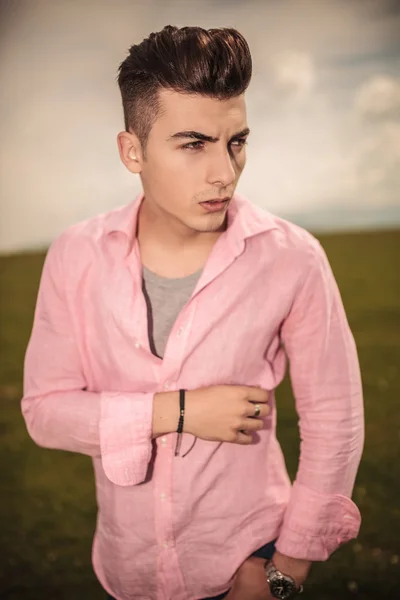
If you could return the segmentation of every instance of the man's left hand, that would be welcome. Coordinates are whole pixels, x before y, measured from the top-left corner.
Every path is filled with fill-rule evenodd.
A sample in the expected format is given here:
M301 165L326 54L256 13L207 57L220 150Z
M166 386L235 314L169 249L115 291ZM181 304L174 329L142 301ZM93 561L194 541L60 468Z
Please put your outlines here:
M241 566L237 571L233 586L228 594L224 600L275 600L271 593L264 567L266 559L254 556L250 556ZM311 566L311 562L303 560L290 558L283 555L276 551L273 557L273 561L277 569L290 576L295 580L297 587L305 581Z

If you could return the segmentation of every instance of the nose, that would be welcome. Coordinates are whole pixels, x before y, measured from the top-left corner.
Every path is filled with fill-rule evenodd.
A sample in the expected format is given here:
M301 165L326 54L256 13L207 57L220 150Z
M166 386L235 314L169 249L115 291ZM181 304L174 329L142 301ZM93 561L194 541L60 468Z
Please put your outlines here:
M237 175L237 168L235 168L235 157L227 151L225 150L211 156L208 172L208 180L210 184L215 184L216 181L220 182L223 187L227 187L235 182Z

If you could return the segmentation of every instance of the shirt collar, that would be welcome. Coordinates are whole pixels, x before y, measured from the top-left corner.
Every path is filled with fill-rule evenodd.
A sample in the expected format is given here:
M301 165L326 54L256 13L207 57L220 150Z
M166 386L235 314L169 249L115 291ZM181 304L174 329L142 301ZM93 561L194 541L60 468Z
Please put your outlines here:
M140 192L133 201L126 205L117 208L111 211L107 214L104 229L104 234L107 235L117 232L121 232L127 235L130 239L136 236L137 220L139 209L144 197L144 193Z
M270 230L279 228L273 215L252 203L244 195L235 192L228 210L228 227L226 231L227 241L235 248L239 251L247 239Z

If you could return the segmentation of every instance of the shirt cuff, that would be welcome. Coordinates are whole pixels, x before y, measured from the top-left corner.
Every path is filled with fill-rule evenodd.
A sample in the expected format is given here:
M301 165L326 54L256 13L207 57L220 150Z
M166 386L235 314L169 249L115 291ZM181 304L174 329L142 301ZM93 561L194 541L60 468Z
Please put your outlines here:
M127 486L139 484L145 479L152 452L152 422L154 393L133 393L105 392L100 394L101 411L100 424L100 444L102 463L106 476L114 483L121 486Z
M354 502L349 498L340 494L330 494L317 492L301 484L294 482L289 503L285 513L283 524L275 547L280 553L289 557L313 561L325 561L341 545L357 537L361 523L361 514Z

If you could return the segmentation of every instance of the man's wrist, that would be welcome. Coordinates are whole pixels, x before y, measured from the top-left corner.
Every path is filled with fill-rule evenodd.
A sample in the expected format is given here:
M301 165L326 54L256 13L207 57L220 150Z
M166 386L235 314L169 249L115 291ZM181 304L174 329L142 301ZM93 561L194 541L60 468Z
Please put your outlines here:
M308 576L313 561L311 561L289 557L280 553L277 549L272 557L272 561L275 567L285 575L289 576L294 580L297 587L304 584Z
M170 392L159 392L154 395L153 404L152 431L152 438L154 438L177 431L179 419L179 392L175 391Z

